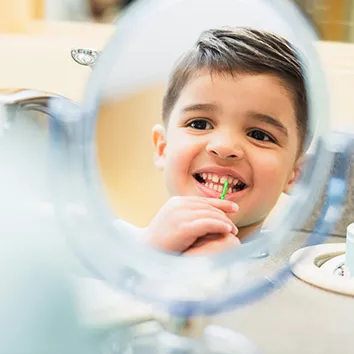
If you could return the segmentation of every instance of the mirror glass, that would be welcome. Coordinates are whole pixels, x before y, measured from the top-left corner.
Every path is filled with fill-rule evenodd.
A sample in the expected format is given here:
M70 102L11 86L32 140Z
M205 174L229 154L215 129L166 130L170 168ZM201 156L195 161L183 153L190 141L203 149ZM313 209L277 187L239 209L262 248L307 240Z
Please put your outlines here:
M56 181L58 210L69 239L78 254L96 275L116 286L127 288L148 299L188 300L239 294L241 299L246 289L254 293L270 280L260 270L269 260L268 256L278 251L294 237L293 229L301 227L313 205L308 200L315 201L326 175L324 168L330 157L321 147L321 140L326 134L327 115L325 86L315 48L316 34L293 3L285 1L197 0L164 1L152 0L134 4L118 21L116 34L103 52L93 70L81 115L74 118L64 109L58 110L58 124L65 130L71 130L69 141L57 140L55 152L61 170ZM311 174L306 167L306 153L312 141L318 160L311 162ZM194 294L189 286L197 280L200 287Z

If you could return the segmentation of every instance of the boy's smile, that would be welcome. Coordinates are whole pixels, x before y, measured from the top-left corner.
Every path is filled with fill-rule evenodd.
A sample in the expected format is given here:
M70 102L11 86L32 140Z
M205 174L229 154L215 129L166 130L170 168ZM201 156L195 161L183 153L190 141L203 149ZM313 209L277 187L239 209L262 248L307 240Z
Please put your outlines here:
M224 184L227 179L228 183L228 187L225 199L233 200L236 196L236 194L246 190L247 186L243 177L236 172L229 168L225 168L218 166L207 166L196 171L198 172L193 173L193 177L195 178L197 187L208 197L219 198L223 190Z
M287 192L294 182L298 173L298 154L299 140L292 94L280 79L270 74L251 74L243 73L232 76L228 74L211 74L206 70L200 72L185 85L171 113L166 132L161 126L155 127L153 135L156 152L155 164L164 169L166 185L171 195L188 196L220 197L226 178L230 184L225 198L234 201L240 206L239 212L230 216L238 228L260 225L275 205L282 192Z

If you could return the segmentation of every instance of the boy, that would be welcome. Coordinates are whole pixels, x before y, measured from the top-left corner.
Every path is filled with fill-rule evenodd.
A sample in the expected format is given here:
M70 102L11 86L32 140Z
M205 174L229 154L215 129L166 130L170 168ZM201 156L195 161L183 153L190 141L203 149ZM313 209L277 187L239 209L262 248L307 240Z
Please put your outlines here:
M206 30L197 42L178 62L170 78L163 102L163 126L157 125L153 130L156 166L164 170L165 181L171 197L144 231L144 239L150 244L164 250L192 254L214 251L237 245L252 232L260 229L268 214L276 204L281 194L290 190L298 176L308 124L306 93L302 68L295 51L286 40L270 33L245 28ZM225 200L220 200L223 184L227 178L229 185Z

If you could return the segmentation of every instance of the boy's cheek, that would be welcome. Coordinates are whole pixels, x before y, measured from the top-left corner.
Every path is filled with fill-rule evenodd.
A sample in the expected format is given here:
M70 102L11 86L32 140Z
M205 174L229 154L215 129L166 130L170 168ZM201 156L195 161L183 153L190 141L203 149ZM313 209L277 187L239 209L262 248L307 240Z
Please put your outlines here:
M262 189L267 188L269 192L273 190L277 190L281 189L284 185L284 180L288 181L289 172L290 168L285 161L281 162L282 161L270 161L264 160L257 165L254 169L253 174L254 187L258 189L257 187L262 188Z

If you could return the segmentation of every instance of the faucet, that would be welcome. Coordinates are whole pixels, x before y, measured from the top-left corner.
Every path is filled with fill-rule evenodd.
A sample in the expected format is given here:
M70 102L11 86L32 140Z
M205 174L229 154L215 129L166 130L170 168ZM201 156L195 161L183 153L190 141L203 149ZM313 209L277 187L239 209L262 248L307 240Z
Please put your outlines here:
M53 133L60 134L61 138L65 140L72 139L76 125L71 123L79 121L81 109L78 104L63 96L43 91L27 89L0 89L0 138L4 133L17 119L18 113L33 112L39 112L45 114L45 120L50 124L47 126Z
M0 89L0 102L7 111L12 111L12 109L15 111L34 111L41 112L50 116L52 116L53 112L49 105L50 100L54 99L58 99L63 100L72 105L77 106L74 102L60 95L55 94L47 92L28 89Z

